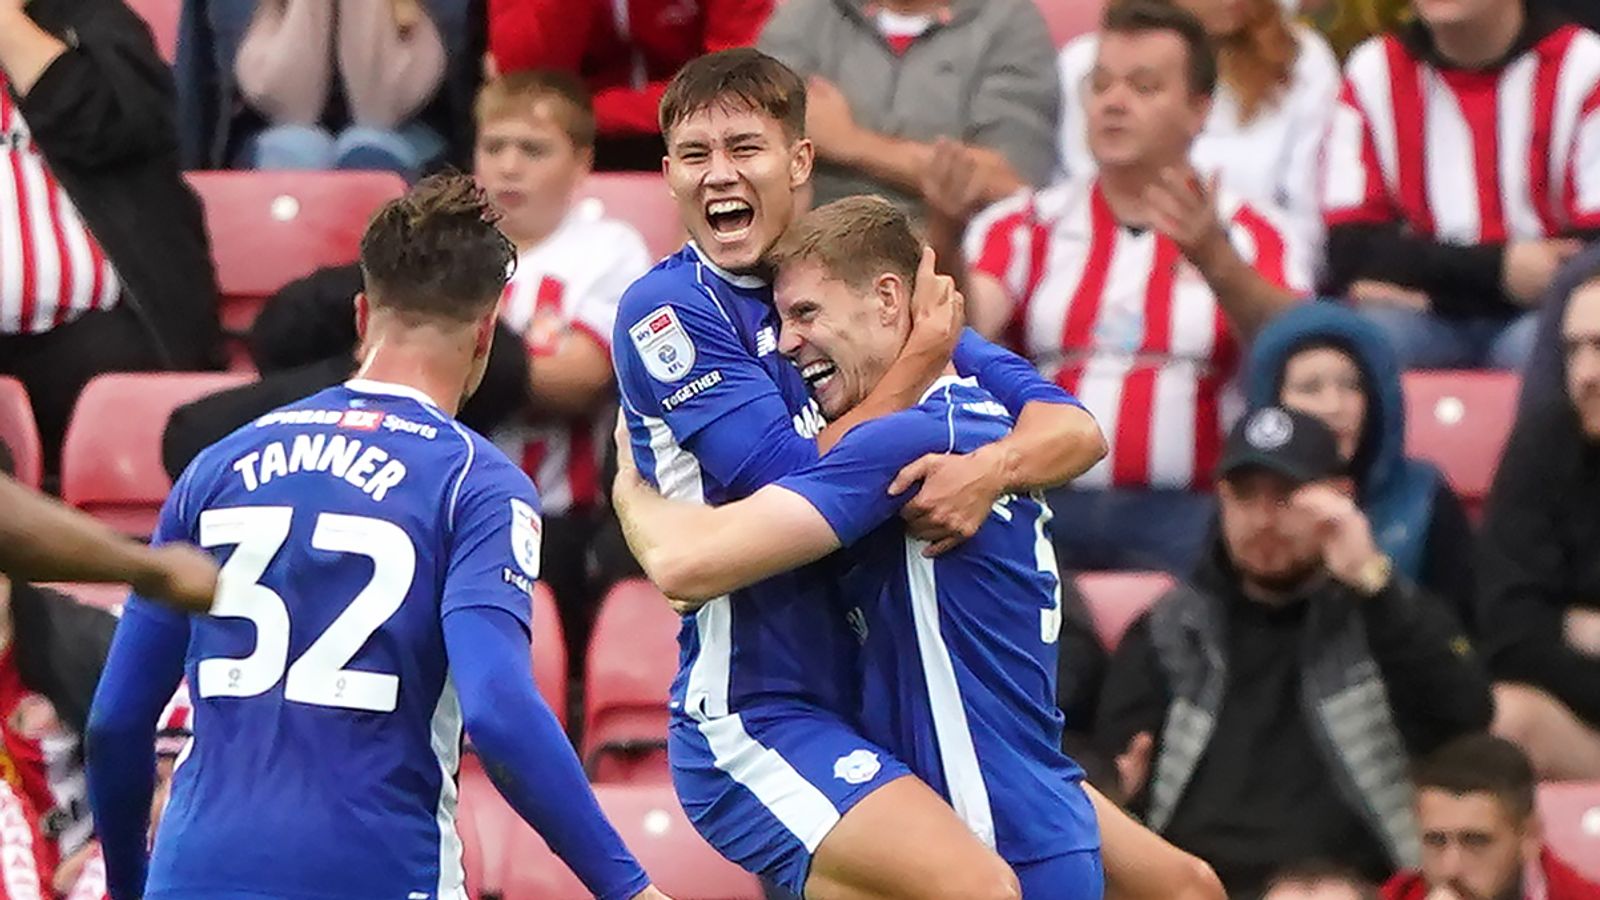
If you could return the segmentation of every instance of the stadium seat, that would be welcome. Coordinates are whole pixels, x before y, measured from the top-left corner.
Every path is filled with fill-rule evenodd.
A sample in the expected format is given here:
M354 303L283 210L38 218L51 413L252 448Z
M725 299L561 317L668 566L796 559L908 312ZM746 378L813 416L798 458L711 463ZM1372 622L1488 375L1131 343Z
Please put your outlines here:
M234 335L245 333L263 301L283 285L323 267L344 265L357 261L360 238L372 214L384 203L403 194L407 186L399 176L388 172L231 171L227 172L191 172L186 176L202 201L222 300L220 313L225 330Z
M1052 37L1057 47L1061 47L1075 37L1098 29L1105 4L1104 0L1036 0L1049 26Z
M127 534L149 536L171 485L161 460L161 438L172 409L197 398L247 382L249 378L232 373L172 373L150 374L126 373L99 376L89 382L78 399L64 437L61 467L61 498Z
M42 453L38 431L30 400L24 385L13 377L0 377L0 439L11 453L16 481L38 489L42 476Z
M1403 383L1406 408L1405 452L1411 456L1431 461L1442 470L1472 516L1477 517L1488 494L1503 449L1515 419L1519 382L1514 374L1502 372L1430 371L1405 373Z
M73 597L82 603L119 613L130 592L128 586L121 584L83 583L47 583L42 586L56 590Z
M652 255L658 258L677 252L685 239L676 204L660 175L652 173L616 172L592 174L579 189L579 196L599 200L609 216L626 221L639 231Z
M1554 852L1590 880L1600 881L1600 782L1542 783L1538 789L1538 807L1544 828L1546 845Z
M533 600L532 649L532 663L535 682L541 694L565 729L568 721L568 687L566 646L555 596L544 582L538 582Z
M128 6L145 21L151 30L158 50L162 59L171 65L175 59L182 0L128 0Z
M656 782L667 780L665 745L668 717L667 700L678 657L676 638L682 622L651 583L634 579L618 583L603 601L592 630L586 669L585 725L583 732L583 758L595 782Z
M595 785L595 793L606 816L656 884L666 895L697 900L759 900L764 896L757 879L721 857L693 829L669 785ZM498 887L501 900L578 900L592 896L531 828L516 821L504 849L508 863Z
M1109 652L1114 651L1130 625L1174 584L1170 575L1158 572L1094 572L1077 575L1076 583L1088 607L1096 632Z

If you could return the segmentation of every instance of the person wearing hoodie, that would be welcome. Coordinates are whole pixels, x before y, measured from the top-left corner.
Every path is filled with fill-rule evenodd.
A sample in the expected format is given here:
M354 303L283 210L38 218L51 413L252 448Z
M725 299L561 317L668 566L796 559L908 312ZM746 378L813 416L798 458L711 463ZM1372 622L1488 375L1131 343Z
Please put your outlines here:
M1061 96L1055 65L1056 52L1045 21L1032 0L788 0L777 7L757 46L808 79L806 132L815 144L818 163L814 177L816 206L854 194L879 194L916 217L921 209L922 179L939 155L960 155L974 164L978 207L997 201L1025 186L1044 187L1054 167Z
M1259 334L1251 348L1245 386L1252 406L1279 404L1320 418L1334 431L1361 510L1367 515L1378 543L1398 571L1450 605L1470 635L1477 635L1479 619L1472 562L1474 537L1464 507L1439 470L1429 463L1404 456L1405 415L1398 356L1379 328L1346 306L1326 302L1301 305L1280 315Z

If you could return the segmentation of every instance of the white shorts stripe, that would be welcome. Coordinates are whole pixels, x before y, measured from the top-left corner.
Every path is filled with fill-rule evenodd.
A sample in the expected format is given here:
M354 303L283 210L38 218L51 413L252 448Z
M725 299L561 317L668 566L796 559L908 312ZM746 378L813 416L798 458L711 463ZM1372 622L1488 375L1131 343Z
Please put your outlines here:
M700 721L697 726L712 750L715 765L753 793L767 810L812 853L840 819L840 815L826 795L807 780L780 754L754 740L746 730L740 715L734 714Z

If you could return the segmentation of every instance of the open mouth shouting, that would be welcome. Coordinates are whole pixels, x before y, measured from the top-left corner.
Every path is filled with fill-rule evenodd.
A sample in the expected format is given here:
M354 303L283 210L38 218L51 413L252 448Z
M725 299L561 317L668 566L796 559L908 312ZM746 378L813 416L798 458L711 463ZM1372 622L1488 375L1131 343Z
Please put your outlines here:
M721 242L730 243L740 241L749 235L755 216L754 206L742 199L730 198L709 201L705 207L706 219L715 237Z
M837 368L830 360L817 360L802 366L801 371L802 377L814 395L818 395L833 383L837 375Z

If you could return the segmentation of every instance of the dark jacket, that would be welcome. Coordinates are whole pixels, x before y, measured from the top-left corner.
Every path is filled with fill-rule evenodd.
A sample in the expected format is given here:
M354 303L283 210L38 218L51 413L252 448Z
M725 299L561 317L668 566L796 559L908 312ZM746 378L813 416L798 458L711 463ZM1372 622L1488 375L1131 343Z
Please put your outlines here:
M1251 348L1245 385L1251 405L1278 404L1287 360L1310 346L1334 346L1352 357L1362 371L1367 403L1365 429L1351 465L1360 505L1370 522L1374 536L1399 571L1449 603L1470 633L1477 634L1478 611L1472 561L1474 538L1464 508L1439 471L1432 464L1404 456L1405 414L1398 358L1383 333L1363 317L1338 303L1320 302L1301 305L1279 316L1257 336Z
M171 73L158 55L147 26L120 0L33 0L24 8L37 24L66 43L69 50L50 64L19 106L46 161L117 270L123 285L123 302L138 315L167 366L186 369L215 368L221 361L215 277L200 203L181 177L174 124L174 91Z
M1523 370L1519 410L1532 409L1544 401L1565 391L1565 377L1561 325L1570 295L1590 279L1600 275L1600 243L1594 243L1560 270L1538 305L1539 313L1538 334Z
M363 284L358 264L321 269L280 289L263 307L247 339L254 362L263 376L259 381L205 397L175 409L163 433L163 464L174 480L199 451L262 414L343 381L353 374L358 340L351 301ZM488 365L481 385L460 411L459 421L485 435L528 404L531 390L526 352L522 341L502 323L497 323Z
M24 686L50 701L61 721L76 734L83 735L93 696L108 653L117 618L107 611L81 603L56 591L22 582L12 582L10 602L14 628L15 661Z
M266 123L243 103L236 88L234 64L258 0L184 0L174 70L177 79L179 140L186 169L229 169L244 139L260 130ZM447 162L463 169L470 167L473 132L472 106L481 77L481 61L487 46L484 0L423 0L422 5L435 23L445 47L447 60L444 84L417 118L441 136L447 144Z
M1485 516L1479 564L1492 671L1500 679L1529 683L1552 693L1592 726L1600 728L1600 661L1568 646L1563 633L1564 615L1569 608L1600 610L1600 447L1583 434L1564 390L1542 398L1527 398L1505 449L1491 489Z

